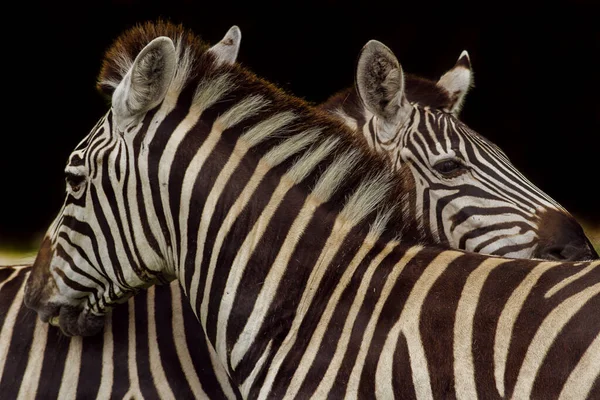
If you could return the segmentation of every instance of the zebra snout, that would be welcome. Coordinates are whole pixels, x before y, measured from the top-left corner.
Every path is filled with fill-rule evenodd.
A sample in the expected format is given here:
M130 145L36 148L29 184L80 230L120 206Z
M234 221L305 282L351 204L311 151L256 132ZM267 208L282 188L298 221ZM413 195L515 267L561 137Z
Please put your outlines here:
M65 336L92 336L97 334L104 328L104 317L92 314L88 309L66 305L62 305L57 319L53 320L54 324L58 323L58 325Z
M599 257L590 241L585 234L580 224L569 213L553 210L546 210L541 216L538 233L539 237L538 245L535 252L534 257L544 259L562 261L580 261L598 259Z
M551 246L541 249L536 256L538 258L561 261L581 261L599 259L598 255L591 245L584 242L580 243L576 242L574 243L569 243L565 245L555 246Z
M52 302L44 304L37 302L26 296L25 299L25 305L37 313L41 321L60 328L61 332L67 336L91 336L96 334L102 330L104 326L104 317L94 315L85 308L68 305L52 303Z

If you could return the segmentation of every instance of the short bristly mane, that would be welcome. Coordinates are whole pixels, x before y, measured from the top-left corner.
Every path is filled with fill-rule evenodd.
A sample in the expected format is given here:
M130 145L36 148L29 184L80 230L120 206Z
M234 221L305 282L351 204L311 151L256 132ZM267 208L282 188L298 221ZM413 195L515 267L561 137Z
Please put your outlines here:
M439 86L433 81L426 78L410 74L405 74L405 93L408 100L413 103L418 103L424 106L440 110L446 107L451 101L451 95L443 88ZM336 108L342 106L349 111L348 114L355 115L362 111L364 107L353 85L336 93L335 93L319 106L320 109L332 111Z
M407 73L405 76L405 94L407 99L412 103L433 109L442 110L453 102L452 95L446 90L438 85L433 80ZM345 120L346 124L355 130L360 126L365 125L365 108L354 86L343 89L332 95L323 103L318 106L319 109L340 117ZM472 130L472 134L482 140L488 145L492 147L503 157L508 159L505 153L494 143L481 134ZM356 121L347 120L343 116L352 116Z
M231 82L235 82L235 91L245 92L268 100L268 113L291 111L298 117L283 131L277 133L276 137L282 142L295 134L317 127L321 129L319 140L322 143L326 137L335 137L337 142L333 155L352 150L354 167L344 180L343 185L362 182L362 201L358 202L369 207L363 217L376 210L384 215L389 222L388 226L394 226L406 231L410 228L401 224L401 212L392 212L397 206L401 197L406 194L403 187L413 182L391 171L388 160L372 152L365 142L340 121L324 110L315 108L302 99L290 95L279 88L237 64L229 66L220 66L218 72L212 69L212 59L206 53L209 46L194 33L178 25L162 21L154 24L148 23L137 26L119 37L106 53L96 87L109 97L133 63L136 56L147 43L159 36L166 36L172 39L175 46L178 61L175 75L171 84L173 91L180 94L187 85L198 85L198 76L205 76L201 80L212 80L217 76L225 76ZM349 192L342 190L344 197L328 203L343 208L345 201L340 200L349 197ZM403 232L394 231L390 236L397 236ZM227 96L219 101L226 101Z
M166 36L172 39L176 49L178 62L176 76L183 84L193 77L191 73L196 68L202 54L208 50L209 45L200 39L197 35L181 26L162 21L155 24L151 23L140 24L120 35L106 52L103 61L97 84L97 88L109 97L129 70L140 51L153 39L160 36Z

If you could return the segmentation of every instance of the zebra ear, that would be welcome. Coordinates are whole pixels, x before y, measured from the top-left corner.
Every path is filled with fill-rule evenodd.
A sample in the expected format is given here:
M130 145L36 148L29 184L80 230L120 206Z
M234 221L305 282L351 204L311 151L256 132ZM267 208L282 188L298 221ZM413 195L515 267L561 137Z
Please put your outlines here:
M112 103L113 111L120 126L127 124L144 113L155 107L164 99L167 90L175 73L176 65L176 54L175 47L171 39L167 37L158 37L153 40L140 51L129 70L115 90L112 96Z
M217 65L227 64L228 65L235 63L239 51L241 39L241 32L239 28L234 25L228 31L221 41L215 45L211 47L208 51L215 55Z
M458 116L463 106L465 97L470 88L473 87L473 74L469 56L466 50L461 53L461 54L453 68L448 71L441 77L437 83L437 85L445 89L449 94L451 99L445 111L453 113L456 116Z
M411 107L404 93L404 75L398 60L390 49L382 43L372 39L363 48L359 56L356 73L356 85L358 93L366 108L381 119L386 124L396 126L400 125L409 118Z

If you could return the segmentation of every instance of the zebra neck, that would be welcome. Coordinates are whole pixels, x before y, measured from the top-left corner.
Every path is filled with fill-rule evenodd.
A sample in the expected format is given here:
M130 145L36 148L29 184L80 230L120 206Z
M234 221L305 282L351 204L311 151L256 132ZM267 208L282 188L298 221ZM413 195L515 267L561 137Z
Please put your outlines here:
M241 70L234 70L201 78L196 85L188 85L170 104L167 100L153 115L146 116L144 138L140 143L148 151L147 178L142 178L151 188L154 214L150 218L154 232L163 233L158 242L164 242L166 256L210 338L221 355L228 354L224 345L225 335L245 328L238 323L229 329L226 323L232 312L240 315L235 321L252 321L251 310L268 311L251 304L268 304L274 296L281 296L283 302L300 302L298 280L306 279L324 266L336 261L336 257L355 252L367 237L394 237L402 235L406 228L396 207L401 196L403 182L390 170L385 161L357 143L354 135L329 116L283 94ZM274 327L269 327L274 335L277 331Z

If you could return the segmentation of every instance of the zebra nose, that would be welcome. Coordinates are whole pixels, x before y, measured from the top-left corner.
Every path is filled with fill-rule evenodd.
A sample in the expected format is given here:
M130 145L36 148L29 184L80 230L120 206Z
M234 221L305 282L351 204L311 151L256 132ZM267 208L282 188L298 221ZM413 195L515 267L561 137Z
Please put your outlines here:
M550 209L545 211L542 215L540 220L538 233L539 237L538 246L533 257L552 260L577 261L590 260L600 258L587 237L582 227L573 216L565 212Z
M576 261L591 260L600 258L587 238L585 240L573 242L561 246L557 245L546 247L538 251L537 258L552 260L569 261Z

